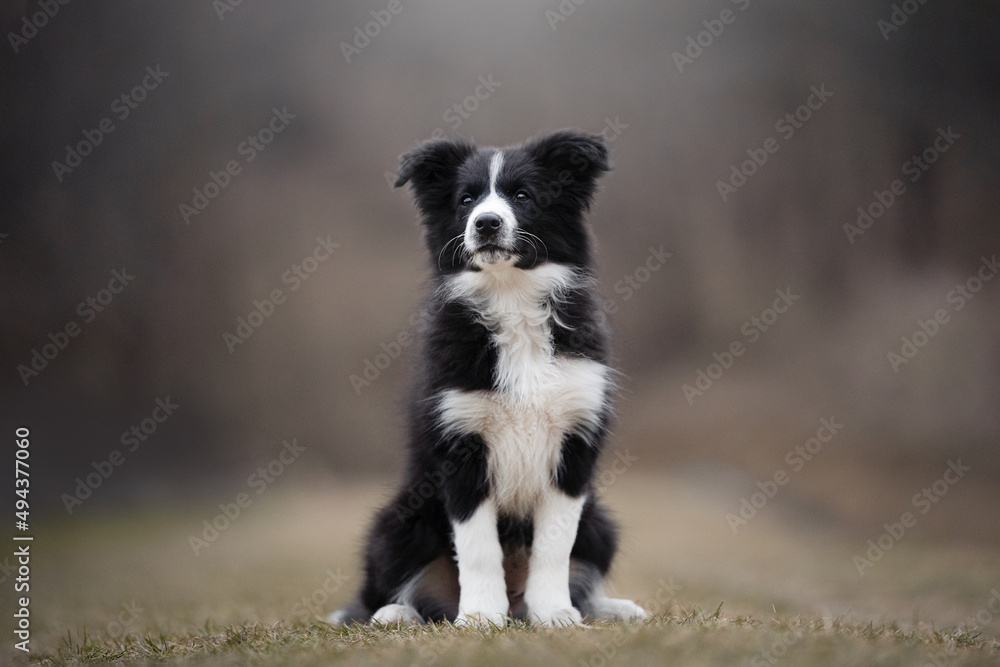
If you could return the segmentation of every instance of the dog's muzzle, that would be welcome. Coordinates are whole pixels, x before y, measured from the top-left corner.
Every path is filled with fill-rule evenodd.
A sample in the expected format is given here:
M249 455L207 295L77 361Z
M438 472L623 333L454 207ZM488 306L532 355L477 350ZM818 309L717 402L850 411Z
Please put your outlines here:
M502 227L502 221L500 217L493 213L483 213L478 216L474 222L475 234L476 240L481 242L481 244L491 244L496 242L499 238Z
M479 260L488 264L492 264L498 261L510 259L514 252L500 216L490 212L485 212L478 215L471 224L474 244L473 253Z

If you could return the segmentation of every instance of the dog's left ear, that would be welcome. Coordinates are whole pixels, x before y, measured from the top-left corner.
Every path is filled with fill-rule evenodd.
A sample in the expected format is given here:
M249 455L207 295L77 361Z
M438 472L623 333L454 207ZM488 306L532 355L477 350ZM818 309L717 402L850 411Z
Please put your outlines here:
M429 180L438 180L450 176L474 150L473 146L464 140L452 141L441 139L430 139L400 157L399 167L394 187L399 187L412 180L415 187Z
M453 189L458 169L476 149L472 144L463 140L453 141L441 139L432 139L425 142L400 157L399 167L394 187L399 187L409 182L418 206L426 215L438 208L447 207L453 199L454 195Z
M590 135L571 129L563 129L550 134L533 138L525 144L525 150L531 155L545 168L558 172L565 170L574 176L580 176L590 179L594 179L611 168L608 161L608 152L603 138L599 135Z
M463 163L476 149L471 143L462 140L450 141L443 139L429 139L399 158L399 169L394 187L398 187L409 183L418 207L426 216L436 210L442 210L449 206L454 198L455 177Z

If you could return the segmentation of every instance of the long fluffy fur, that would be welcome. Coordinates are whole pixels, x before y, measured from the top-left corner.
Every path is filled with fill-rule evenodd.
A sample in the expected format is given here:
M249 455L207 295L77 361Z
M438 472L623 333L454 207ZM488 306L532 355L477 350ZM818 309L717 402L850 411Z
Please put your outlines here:
M365 581L357 603L332 615L333 622L461 619L460 605L485 605L491 594L462 590L459 580L489 589L498 573L484 579L460 574L461 562L456 563L456 540L461 536L460 550L499 565L499 556L488 545L495 520L507 597L506 613L551 622L629 606L601 604L600 586L617 548L617 529L591 491L592 473L610 424L612 385L607 339L594 278L590 233L584 221L598 176L609 169L607 150L599 137L564 129L506 149L479 148L465 141L432 140L401 157L396 187L409 183L423 220L433 282L420 339L421 365L409 405L408 460L404 479L394 499L377 513L370 528L365 554ZM560 583L551 591L530 579L529 566L567 574L558 549L560 536L544 536L556 555L532 557L536 513L542 509L571 519L568 583L573 610L534 609L558 604ZM637 607L625 616L644 616Z

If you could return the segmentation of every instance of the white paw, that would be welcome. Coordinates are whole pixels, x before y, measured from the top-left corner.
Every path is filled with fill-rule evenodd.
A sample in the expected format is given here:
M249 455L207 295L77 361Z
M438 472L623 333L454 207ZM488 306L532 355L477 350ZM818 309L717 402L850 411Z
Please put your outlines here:
M599 598L592 601L595 613L600 618L614 618L628 621L633 620L644 620L650 617L648 613L640 606L631 600L626 599L604 598Z
M342 609L337 611L330 613L327 618L328 623L335 626L343 626L349 616L348 609Z
M529 617L533 623L540 624L547 627L566 627L582 623L582 617L579 611L573 607L569 607L529 612Z
M505 612L460 612L453 624L457 626L473 627L481 629L486 629L492 626L502 627L506 624L507 618Z
M406 623L418 624L422 622L421 616L411 607L407 605L397 604L390 604L382 607L372 616L372 621L387 625L394 624L408 624Z

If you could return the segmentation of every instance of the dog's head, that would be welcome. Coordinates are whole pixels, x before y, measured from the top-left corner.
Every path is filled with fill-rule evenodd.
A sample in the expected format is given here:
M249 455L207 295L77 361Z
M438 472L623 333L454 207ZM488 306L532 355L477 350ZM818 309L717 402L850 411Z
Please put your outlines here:
M466 141L430 140L402 156L395 187L409 183L427 229L426 240L437 270L447 273L464 270L492 270L503 267L531 268L547 261L583 266L590 263L590 241L583 217L594 192L597 177L609 169L607 150L601 137L568 129L533 138L518 146L502 148L479 148Z

